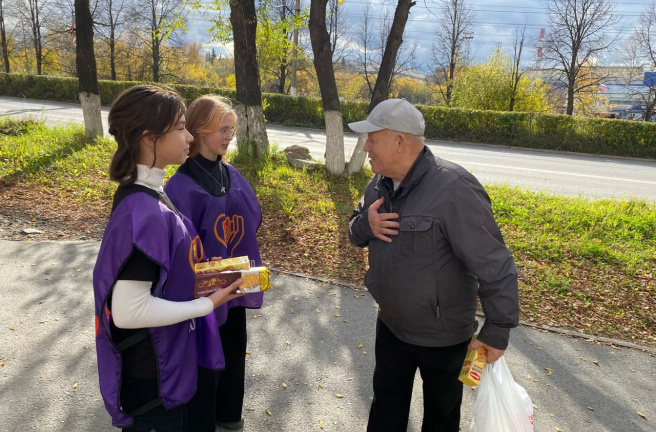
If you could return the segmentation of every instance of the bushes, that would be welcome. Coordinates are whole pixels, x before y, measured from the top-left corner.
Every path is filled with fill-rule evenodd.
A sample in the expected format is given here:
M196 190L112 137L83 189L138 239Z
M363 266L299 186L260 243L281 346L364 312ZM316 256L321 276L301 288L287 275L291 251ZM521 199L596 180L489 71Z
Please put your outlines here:
M424 116L426 123L426 138L442 140L474 142L490 144L631 157L656 159L656 123L578 117L574 116L531 113L466 110L431 106L417 106ZM78 82L77 78L0 73L0 94L10 96L78 103ZM270 122L282 125L325 128L322 104L319 98L295 97L279 94L263 93L264 116ZM236 91L207 86L171 85L188 103L204 94L213 93L224 96L235 102ZM101 104L108 106L121 91L138 83L137 82L99 81ZM341 108L344 125L366 118L368 103L362 102L341 101Z

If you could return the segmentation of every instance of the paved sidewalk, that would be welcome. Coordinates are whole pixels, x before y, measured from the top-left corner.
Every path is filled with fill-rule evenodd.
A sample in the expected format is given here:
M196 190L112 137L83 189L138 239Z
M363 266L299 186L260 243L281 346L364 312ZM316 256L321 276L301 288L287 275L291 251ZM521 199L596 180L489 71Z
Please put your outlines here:
M99 244L94 242L0 242L0 432L113 431L98 391L93 331L93 303L91 276ZM338 431L343 432L364 431L371 397L371 379L374 362L374 340L375 304L367 291L293 275L275 273L272 278L274 289L265 294L265 307L248 313L249 333L245 411L246 431ZM513 332L506 358L516 381L526 388L536 406L535 431L647 432L656 430L656 358L653 351L619 346L615 347L521 325ZM417 380L408 431L421 431L421 388ZM468 430L475 391L466 387L461 430Z

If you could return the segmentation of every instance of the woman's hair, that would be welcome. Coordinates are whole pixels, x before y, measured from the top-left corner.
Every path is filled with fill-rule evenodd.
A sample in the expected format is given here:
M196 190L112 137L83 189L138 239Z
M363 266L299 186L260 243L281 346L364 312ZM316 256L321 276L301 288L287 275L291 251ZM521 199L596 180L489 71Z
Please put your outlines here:
M137 85L122 92L113 103L108 116L109 132L115 139L117 143L117 148L110 165L110 178L124 186L134 184L137 177L137 171L136 166L139 154L139 143L144 134L158 138L172 129L184 114L186 108L183 99L172 89L149 85Z
M200 97L191 103L186 113L186 127L195 140L190 145L189 156L197 156L199 152L199 137L205 134L211 133L217 130L225 115L232 115L237 121L237 115L233 109L229 99L215 95L205 95Z

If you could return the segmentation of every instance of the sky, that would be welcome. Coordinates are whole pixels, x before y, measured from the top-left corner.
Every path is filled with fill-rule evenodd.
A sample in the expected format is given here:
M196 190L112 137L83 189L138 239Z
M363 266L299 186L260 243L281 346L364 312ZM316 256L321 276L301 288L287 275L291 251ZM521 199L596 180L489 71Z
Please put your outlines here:
M508 52L512 51L516 33L526 26L526 41L524 54L525 64L534 63L536 56L535 44L541 28L547 28L547 6L550 0L468 0L474 12L473 38L471 42L470 54L474 61L483 62L497 45ZM416 0L416 5L412 7L404 36L404 43L417 45L417 68L424 70L431 70L431 47L436 27L436 15L440 12L439 3L435 1ZM615 7L615 12L622 17L619 23L607 31L610 37L619 36L618 43L633 31L633 27L639 16L654 0L611 0ZM372 3L371 18L377 18L382 15L384 8L380 6L386 2L392 5L388 8L393 15L395 4L394 0L343 0L343 12L352 25L351 30L355 31L362 26L362 11L367 3ZM204 19L190 17L189 25L188 40L205 44L209 42L207 31L209 24ZM600 60L600 64L615 64L614 57L610 54L605 58ZM217 55L222 52L222 48L216 46ZM302 4L309 4L309 0L301 0Z

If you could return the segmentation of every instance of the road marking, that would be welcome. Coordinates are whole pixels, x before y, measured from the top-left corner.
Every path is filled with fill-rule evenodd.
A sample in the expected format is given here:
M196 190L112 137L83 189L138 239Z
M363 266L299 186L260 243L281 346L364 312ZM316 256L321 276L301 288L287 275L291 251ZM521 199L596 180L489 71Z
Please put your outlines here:
M607 180L628 182L653 185L656 185L656 181L652 181L631 179L602 176L585 174L564 172L538 169L509 166L471 162L467 161L467 162L451 160L451 161L461 165L474 166L472 167L481 166L522 171L539 172L543 173L563 175Z

